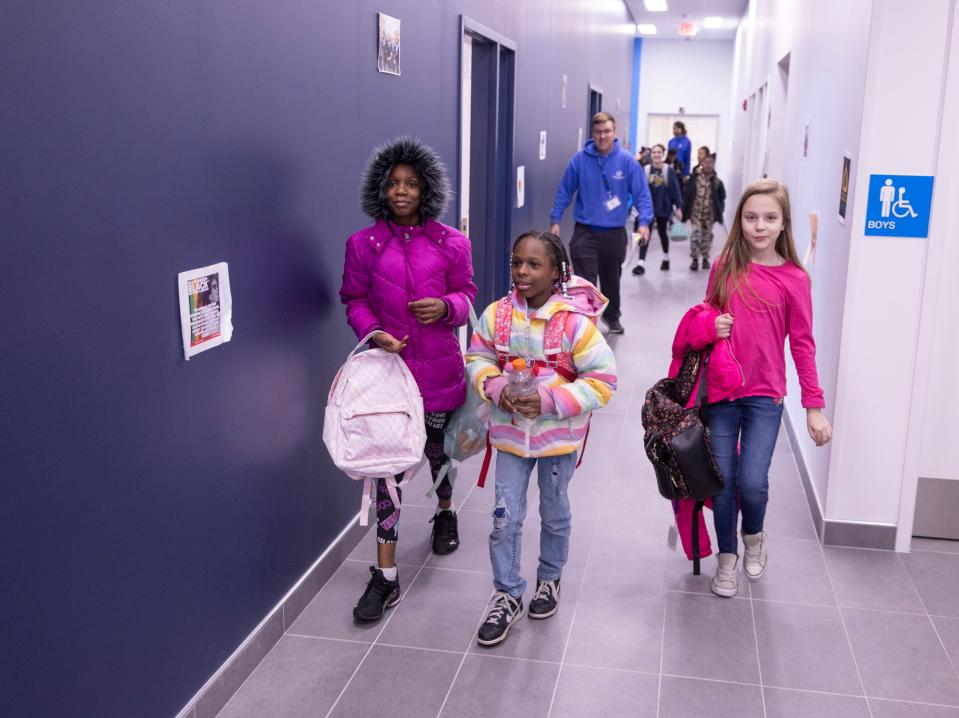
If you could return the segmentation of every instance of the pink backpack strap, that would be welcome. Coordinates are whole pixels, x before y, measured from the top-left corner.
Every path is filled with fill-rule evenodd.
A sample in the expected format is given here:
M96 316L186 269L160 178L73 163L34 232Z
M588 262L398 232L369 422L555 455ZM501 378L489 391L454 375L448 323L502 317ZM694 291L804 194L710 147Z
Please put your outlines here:
M575 381L577 373L571 352L563 352L562 345L566 322L571 313L564 311L553 314L548 321L544 331L544 351L548 364L558 373L569 381Z

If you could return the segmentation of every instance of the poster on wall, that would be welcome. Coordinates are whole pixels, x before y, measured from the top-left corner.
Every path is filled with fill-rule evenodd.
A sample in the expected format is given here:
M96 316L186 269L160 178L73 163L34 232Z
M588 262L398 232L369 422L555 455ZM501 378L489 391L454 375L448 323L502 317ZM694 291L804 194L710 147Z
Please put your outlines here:
M809 217L810 241L805 255L803 260L803 264L807 270L811 270L815 263L815 257L817 241L819 212L810 212Z
M842 171L840 192L839 199L839 222L845 226L846 220L851 167L851 156L848 152L843 155L843 167Z
M232 337L232 301L227 262L222 262L210 266L178 273L178 292L184 355L186 360L199 353L229 341Z
M378 53L377 68L379 72L398 76L401 74L400 67L400 20L382 13L378 13Z

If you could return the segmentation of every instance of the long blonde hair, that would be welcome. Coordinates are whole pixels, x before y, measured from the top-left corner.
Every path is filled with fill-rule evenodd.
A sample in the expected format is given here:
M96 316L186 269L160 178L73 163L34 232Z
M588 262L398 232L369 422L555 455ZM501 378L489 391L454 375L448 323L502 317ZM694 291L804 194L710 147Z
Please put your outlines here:
M783 219L783 227L775 245L776 253L805 271L796 251L793 237L789 197L787 188L777 181L765 179L749 185L744 192L740 200L727 238L719 258L716 263L716 270L711 289L707 297L707 302L724 311L728 308L728 303L733 292L737 292L745 299L744 289L748 290L752 297L760 299L749 285L748 276L751 264L751 256L748 243L743 235L741 219L744 205L750 197L761 194L773 197L779 205Z

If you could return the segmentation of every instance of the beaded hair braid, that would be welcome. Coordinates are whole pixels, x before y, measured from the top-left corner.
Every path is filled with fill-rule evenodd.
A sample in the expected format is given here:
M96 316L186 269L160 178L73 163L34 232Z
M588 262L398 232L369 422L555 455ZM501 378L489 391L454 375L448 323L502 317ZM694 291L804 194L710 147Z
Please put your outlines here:
M513 245L513 252L519 242L527 238L534 238L546 243L550 250L554 264L559 269L560 277L556 283L565 297L570 298L567 289L567 284L571 278L571 265L567 251L562 241L557 235L547 232L536 230L530 230L518 236Z

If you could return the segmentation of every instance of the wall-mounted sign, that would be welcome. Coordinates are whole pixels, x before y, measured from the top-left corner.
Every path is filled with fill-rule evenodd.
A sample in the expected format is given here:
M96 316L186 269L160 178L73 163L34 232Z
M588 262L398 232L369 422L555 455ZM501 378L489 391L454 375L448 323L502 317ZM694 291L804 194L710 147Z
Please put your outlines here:
M547 142L547 131L540 131L539 136L539 147L538 154L539 160L546 160Z
M516 207L521 208L525 205L525 166L517 166L516 187Z
M841 179L841 183L839 199L839 219L842 224L845 224L847 210L850 181L851 167L851 156L845 152L843 159L843 165Z
M887 236L924 238L928 236L929 218L934 180L934 176L921 176L882 174L871 174L867 203L865 230L866 236Z
M562 76L561 101L561 109L567 109L568 87L568 77L565 73Z
M811 269L815 262L815 258L818 230L818 221L819 217L818 212L811 212L809 215L810 241L804 258L803 263L807 270Z
M378 49L377 68L379 72L396 75L400 75L400 20L382 13L378 13Z
M182 338L185 359L230 340L232 336L232 300L227 263L223 262L202 268L178 273L178 289Z

